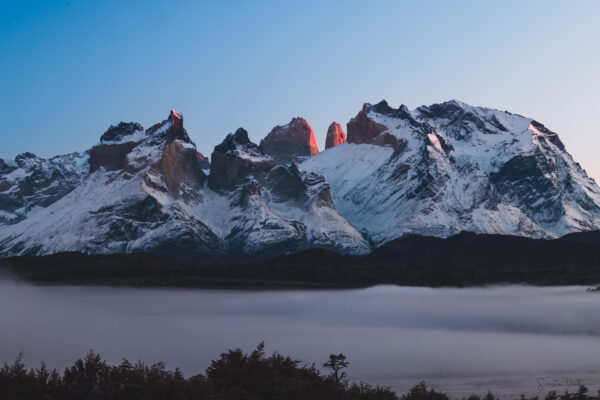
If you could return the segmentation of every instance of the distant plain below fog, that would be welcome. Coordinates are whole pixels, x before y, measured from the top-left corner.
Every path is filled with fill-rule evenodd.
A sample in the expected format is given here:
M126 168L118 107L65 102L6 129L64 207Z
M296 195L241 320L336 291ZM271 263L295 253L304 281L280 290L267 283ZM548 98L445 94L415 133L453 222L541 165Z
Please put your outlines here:
M355 290L320 291L246 291L131 289L102 287L40 287L3 280L0 284L0 359L9 362L23 349L28 366L36 366L42 358L52 367L64 368L93 348L110 362L118 363L123 356L133 361L141 359L148 363L166 361L169 368L181 367L186 375L202 372L223 351L237 346L249 351L264 339L267 352L277 351L320 366L330 353L345 353L350 361L349 375L351 379L389 386L401 393L422 379L458 398L473 391L483 393L488 389L503 396L523 393L542 394L549 390L565 391L562 385L579 380L594 392L600 387L600 293L586 293L585 287L533 287L515 286L461 289L440 289L384 286Z

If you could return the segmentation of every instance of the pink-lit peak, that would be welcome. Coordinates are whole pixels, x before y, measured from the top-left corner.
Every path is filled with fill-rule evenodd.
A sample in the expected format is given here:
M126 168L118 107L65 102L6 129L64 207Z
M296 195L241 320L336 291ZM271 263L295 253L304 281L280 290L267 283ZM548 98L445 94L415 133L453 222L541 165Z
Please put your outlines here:
M178 119L182 119L182 114L177 111L174 109L172 109L171 112L171 116L173 116L173 117Z

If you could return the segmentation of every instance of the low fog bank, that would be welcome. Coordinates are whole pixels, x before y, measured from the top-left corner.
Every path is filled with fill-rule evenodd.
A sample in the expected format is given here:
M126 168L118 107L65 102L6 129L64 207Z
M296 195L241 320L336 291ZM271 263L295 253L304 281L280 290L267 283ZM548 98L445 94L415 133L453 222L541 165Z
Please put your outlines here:
M92 348L112 363L124 357L148 362L165 361L171 367L179 366L187 374L200 372L223 351L236 346L250 351L261 340L265 340L267 352L278 351L320 366L330 353L344 352L350 361L349 378L390 385L402 381L413 383L424 378L455 378L509 374L534 375L538 372L595 371L600 367L600 294L586 293L585 287L503 287L468 289L438 289L383 286L360 290L247 292L194 290L132 289L88 287L36 287L4 280L0 284L0 361L11 361L22 348L27 363L32 366L44 358L50 366L63 368Z

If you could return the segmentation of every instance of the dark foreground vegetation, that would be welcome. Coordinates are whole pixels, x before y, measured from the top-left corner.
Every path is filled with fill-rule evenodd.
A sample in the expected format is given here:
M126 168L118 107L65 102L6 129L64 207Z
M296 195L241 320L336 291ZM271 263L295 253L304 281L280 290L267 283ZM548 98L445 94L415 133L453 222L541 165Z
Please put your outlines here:
M24 280L40 284L64 284L225 288L337 288L366 287L379 284L390 284L433 287L446 286L464 287L491 284L574 285L595 285L600 283L600 231L570 234L554 241L511 236L464 233L445 239L415 236L394 240L374 250L371 254L361 257L347 257L328 251L316 249L266 260L223 260L211 261L180 259L151 254L86 255L81 253L63 253L40 257L27 256L0 259L0 273L4 272Z
M43 361L38 368L27 369L20 353L12 364L5 364L0 370L0 400L160 400L164 399L185 400L320 400L450 400L446 394L428 388L424 382L417 384L406 394L399 396L388 388L371 386L364 383L349 383L344 370L348 365L344 354L330 355L329 361L323 365L330 373L325 375L313 365L301 365L299 361L276 353L266 357L262 342L254 351L245 354L241 349L230 350L211 363L204 373L186 378L179 369L168 370L163 362L148 366L142 362L132 363L125 359L118 365L110 365L92 351L69 367L61 374L55 369L49 369ZM600 400L600 393L595 396L589 395L586 387L580 386L577 392L560 394L549 392L543 400ZM498 400L493 394L488 392L486 396L471 395L465 400ZM521 394L520 400L542 400L537 397L527 398Z
M184 400L190 399L199 400L252 400L256 399L289 400L300 399L380 400L397 399L396 395L388 389L362 384L349 384L343 371L348 364L343 355L331 355L329 362L323 366L333 371L328 375L323 374L313 365L301 367L300 362L276 353L266 357L262 342L254 351L248 354L239 349L230 350L211 363L204 373L186 378L178 369L168 370L163 363L147 366L142 362L132 363L125 359L118 365L110 365L97 354L90 351L83 359L78 360L61 375L57 370L49 370L43 363L36 369L27 369L23 363L21 354L11 365L5 364L0 371L0 399L15 400L75 400L116 399L155 400L163 399Z

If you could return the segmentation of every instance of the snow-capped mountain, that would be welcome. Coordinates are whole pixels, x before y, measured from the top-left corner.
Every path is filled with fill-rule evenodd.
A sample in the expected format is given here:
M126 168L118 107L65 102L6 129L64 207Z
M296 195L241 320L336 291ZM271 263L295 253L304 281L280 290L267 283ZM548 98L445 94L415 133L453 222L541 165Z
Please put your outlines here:
M24 219L33 212L48 206L64 196L76 187L87 176L89 168L88 163L89 154L85 153L76 153L45 159L38 157L31 153L24 153L19 155L13 160L0 160L0 226L18 223Z
M326 150L319 154L311 127L303 118L294 118L288 125L275 127L258 146L249 140L247 132L240 128L216 146L209 160L199 153L184 128L182 114L172 110L167 119L147 129L134 122L122 122L109 128L89 151L44 160L26 152L12 161L0 160L0 256L78 251L89 253L149 252L181 257L204 258L245 257L262 258L318 247L346 254L365 254L378 245L409 233L444 237L463 231L510 234L534 237L557 237L571 232L600 229L600 189L566 151L558 136L534 120L513 114L452 101L411 110L403 106L395 110L384 102L366 106L347 124L347 138L339 124L331 124Z
M348 254L363 254L371 249L363 236L336 212L329 191L329 186L322 177L301 171L294 165L278 165L255 144L251 143L243 128L230 135L213 152L209 178L202 169L208 161L199 154L185 131L181 114L173 110L167 119L145 130L137 123L122 123L111 127L102 135L100 143L78 157L71 155L60 158L65 160L64 170L76 170L69 179L55 180L54 185L62 186L63 193L48 204L21 196L20 201L28 201L30 213L25 215L20 222L0 227L0 255L45 254L63 251L81 251L89 253L151 252L181 257L209 258L230 257L264 257L316 247L331 249ZM2 163L3 180L18 186L13 177L23 177L31 168L16 172L21 156L13 163ZM35 198L43 198L50 183L34 190ZM58 173L46 166L45 180L50 180ZM4 206L5 214L13 209ZM13 193L6 189L1 195Z
M228 135L220 145L216 146L211 157L212 162L208 186L214 194L211 200L196 205L191 212L204 221L225 240L233 254L266 256L277 254L294 252L313 247L332 249L347 254L364 254L370 250L368 243L357 230L338 214L330 195L329 186L321 176L299 170L296 164L278 165L258 146L249 140L247 132L240 128L233 134Z
M377 244L409 233L445 237L462 231L509 234L537 237L557 237L571 232L598 229L600 225L600 190L595 182L567 152L557 135L535 120L506 112L471 106L455 100L409 111L404 105L395 110L384 101L374 105L367 104L347 125L348 141L313 157L302 164L301 168L324 176L331 185L333 200L341 215Z
M212 257L226 254L227 249L224 243L203 223L187 213L180 203L186 200L196 201L202 198L201 189L206 177L199 166L195 148L184 129L181 115L172 111L168 119L144 131L138 123L124 123L110 127L102 137L100 143L89 150L88 176L71 191L49 206L32 213L24 220L16 224L0 228L0 254L6 255L29 254L46 254L61 251L81 251L89 253L109 253L147 251L162 254L176 254L189 257Z

